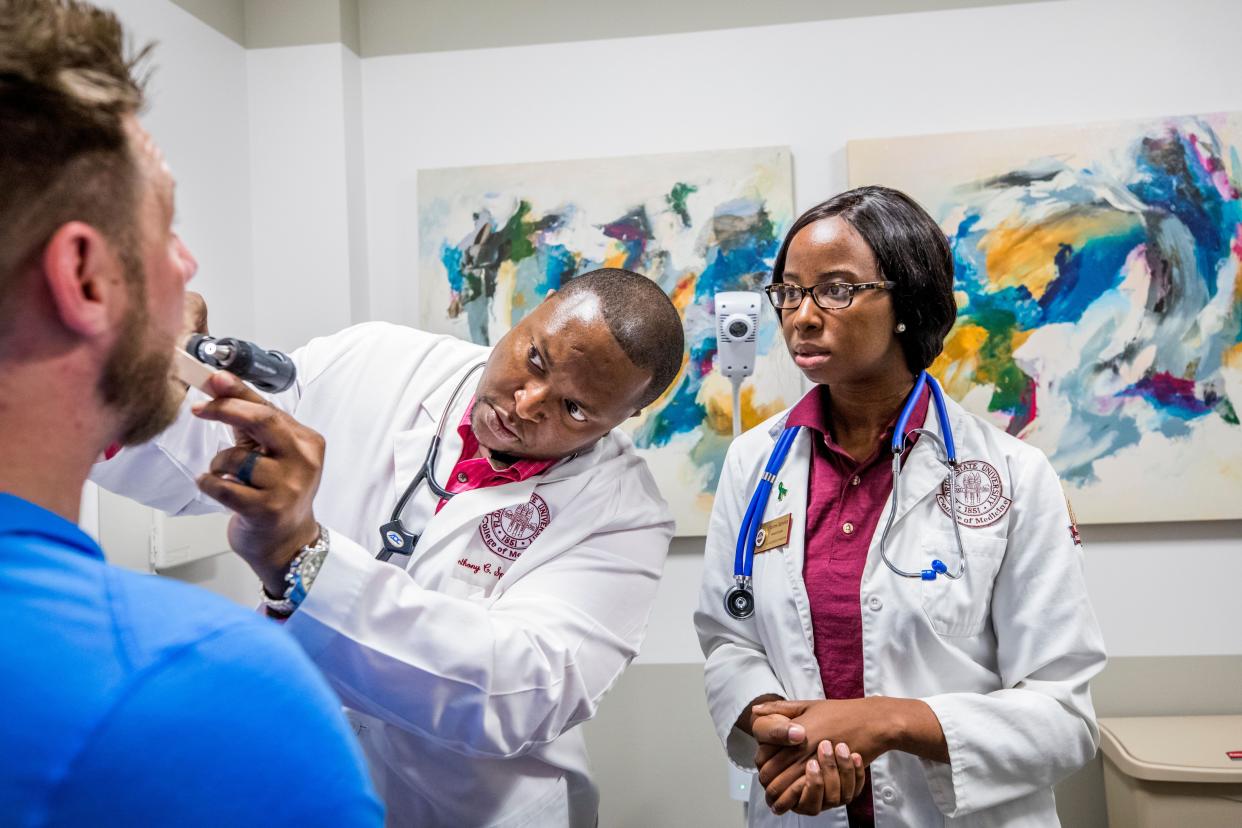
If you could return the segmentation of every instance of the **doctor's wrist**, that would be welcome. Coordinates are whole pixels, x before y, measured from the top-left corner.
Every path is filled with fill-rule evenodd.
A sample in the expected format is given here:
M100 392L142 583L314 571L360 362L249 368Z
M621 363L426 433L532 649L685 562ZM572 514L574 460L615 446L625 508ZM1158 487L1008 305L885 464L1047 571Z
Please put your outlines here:
M303 550L316 544L321 534L320 525L312 515L309 521L305 521L294 530L283 532L280 538L268 541L267 549L255 555L244 555L259 578L265 592L272 595L281 595L287 588L286 577L294 560Z
M265 583L262 588L262 600L270 616L286 617L299 607L306 597L328 553L330 543L328 530L319 525L315 541L300 548L290 562L282 579L284 583L280 591L273 590Z
M934 761L949 762L947 744L938 718L927 703L919 699L874 697L883 704L882 714L875 719L881 730L879 737L885 751L896 750Z

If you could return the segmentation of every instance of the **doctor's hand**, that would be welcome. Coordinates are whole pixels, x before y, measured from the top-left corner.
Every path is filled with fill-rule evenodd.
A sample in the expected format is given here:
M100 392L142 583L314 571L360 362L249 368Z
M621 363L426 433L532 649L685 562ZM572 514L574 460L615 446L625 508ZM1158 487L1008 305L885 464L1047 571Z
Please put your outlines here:
M229 372L219 371L209 380L216 399L194 405L193 411L199 418L225 423L233 427L236 445L219 453L212 461L209 472L198 478L199 489L235 513L228 526L229 545L252 567L271 596L284 594L284 573L301 547L317 542L319 530L312 508L322 472L325 449L324 437L273 406ZM251 453L257 453L248 476L251 484L247 486L238 476Z

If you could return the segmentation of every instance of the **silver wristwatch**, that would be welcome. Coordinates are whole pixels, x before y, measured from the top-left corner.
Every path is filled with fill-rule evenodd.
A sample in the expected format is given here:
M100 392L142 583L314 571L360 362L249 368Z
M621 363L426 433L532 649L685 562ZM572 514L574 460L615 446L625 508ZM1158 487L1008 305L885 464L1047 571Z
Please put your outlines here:
M329 531L320 524L318 538L314 544L302 547L291 561L288 570L284 576L287 586L282 597L270 596L265 587L261 587L261 596L265 607L270 614L282 617L286 617L292 614L304 600L330 549Z

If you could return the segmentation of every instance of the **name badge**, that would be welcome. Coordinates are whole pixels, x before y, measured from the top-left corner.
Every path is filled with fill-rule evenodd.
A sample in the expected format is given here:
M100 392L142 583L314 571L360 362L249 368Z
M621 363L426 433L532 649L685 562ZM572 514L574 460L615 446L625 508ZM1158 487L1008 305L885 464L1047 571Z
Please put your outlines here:
M786 545L789 541L789 537L792 520L792 514L787 514L762 524L756 535L755 542L755 555Z

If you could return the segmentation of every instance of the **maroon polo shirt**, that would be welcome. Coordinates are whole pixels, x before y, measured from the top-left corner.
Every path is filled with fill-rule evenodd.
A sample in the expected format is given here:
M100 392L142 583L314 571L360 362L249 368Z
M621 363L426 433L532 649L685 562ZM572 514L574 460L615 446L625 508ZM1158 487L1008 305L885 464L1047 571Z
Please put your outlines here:
M827 699L847 699L864 697L860 584L870 545L892 488L891 443L895 416L872 454L859 462L834 442L832 435L830 390L821 384L804 397L791 411L786 426L801 426L811 431L813 449L808 489L803 577L808 595L814 638L814 649ZM863 791L848 807L850 826L874 826L870 773ZM925 389L910 417L905 433L924 424L929 404L929 390Z
M545 471L555 464L557 460L542 460L520 459L508 467L500 469L495 468L488 459L480 455L480 445L472 430L471 415L475 402L472 398L457 428L463 443L461 455L444 487L446 491L455 494L471 490L502 485L511 482L521 482ZM436 508L436 514L446 505L447 500L441 499Z

